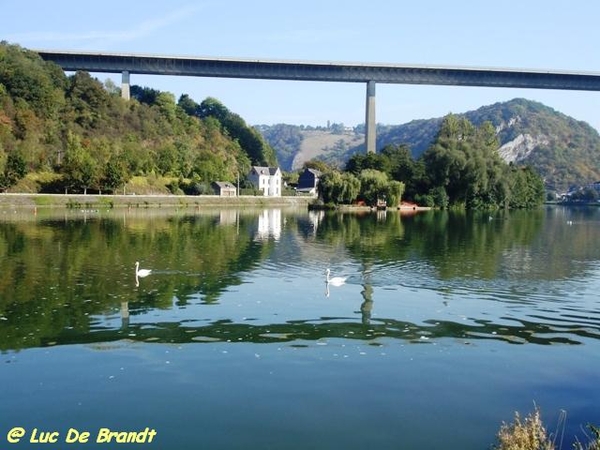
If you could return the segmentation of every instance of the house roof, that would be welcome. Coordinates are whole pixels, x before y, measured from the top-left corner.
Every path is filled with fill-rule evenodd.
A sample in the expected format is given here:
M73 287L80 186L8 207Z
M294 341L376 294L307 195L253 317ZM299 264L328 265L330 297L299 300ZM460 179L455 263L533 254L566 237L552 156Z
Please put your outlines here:
M322 172L316 169L310 168L306 168L305 171L307 171L313 174L318 177L320 177L322 174Z
M269 167L257 166L253 166L252 169L254 171L258 174L261 175L274 175L279 171L279 167Z
M218 182L213 182L213 185L215 185L219 187L221 189L235 189L235 187L232 183L228 182L224 182L216 181Z

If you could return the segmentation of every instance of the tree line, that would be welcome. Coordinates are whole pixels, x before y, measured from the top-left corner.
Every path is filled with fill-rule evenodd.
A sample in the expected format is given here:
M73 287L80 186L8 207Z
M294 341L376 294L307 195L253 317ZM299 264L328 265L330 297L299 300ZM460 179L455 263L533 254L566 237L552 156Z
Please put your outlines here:
M407 145L387 145L379 153L355 154L348 161L343 171L339 172L326 169L320 183L320 196L325 203L351 203L358 198L373 206L378 198L386 198L389 205L396 205L400 197L421 205L441 208L458 207L470 209L529 208L538 206L544 202L544 186L542 178L529 167L505 163L497 153L498 143L494 127L487 121L477 128L466 118L450 114L445 117L433 144L418 159L414 159Z
M277 166L276 154L257 129L248 126L240 116L230 111L216 99L210 97L198 104L185 93L177 101L172 93L136 86L131 87L132 100L126 101L120 97L120 89L109 80L103 83L82 71L67 76L59 66L41 59L37 53L0 41L0 191L55 192L117 192L134 177L164 177L171 180L168 186L172 193L210 193L210 182L243 180L253 165ZM390 205L404 198L427 206L479 208L499 207L522 208L535 206L543 200L543 182L530 168L506 165L497 154L498 144L494 128L489 122L477 127L464 118L450 115L445 118L435 141L417 160L413 159L407 145L388 145L377 154L356 154L348 160L345 170L338 173L328 170L321 180L320 195L327 203L349 203L358 199L372 205L384 197Z
M91 189L104 192L115 192L133 177L167 177L172 179L172 190L199 193L213 181L235 181L239 175L248 173L252 165L277 165L275 154L257 130L248 126L240 116L230 111L216 99L208 98L199 104L184 94L177 101L172 93L132 85L132 100L126 101L120 97L120 89L109 80L104 84L84 71L67 76L59 66L41 59L38 54L5 42L0 42L0 191L19 190L54 192L86 192Z

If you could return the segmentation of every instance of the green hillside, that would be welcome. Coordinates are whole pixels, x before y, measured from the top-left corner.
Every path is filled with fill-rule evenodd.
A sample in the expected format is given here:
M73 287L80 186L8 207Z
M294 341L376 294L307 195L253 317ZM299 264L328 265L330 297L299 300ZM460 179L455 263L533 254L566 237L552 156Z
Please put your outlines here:
M145 192L161 189L160 183L152 183L158 179L170 180L168 187L172 192L198 193L208 190L212 181L235 181L238 175L248 173L251 165L273 165L277 163L274 152L257 131L215 99L207 98L199 104L184 94L177 101L172 93L132 85L132 99L128 101L121 98L119 89L111 82L102 83L84 71L68 76L55 64L43 61L37 54L15 45L0 42L0 191L59 192L116 191L127 185L129 191L143 188ZM131 183L142 178L144 183Z
M208 192L211 181L235 181L239 174L247 173L251 165L280 165L284 171L298 170L308 160L319 159L342 169L352 155L364 153L364 136L360 126L350 130L339 124L317 129L292 125L265 125L254 128L216 99L208 98L199 103L184 94L177 100L172 93L132 85L132 100L126 101L120 97L120 89L109 81L103 83L83 71L68 76L55 64L43 61L37 54L15 45L0 41L0 191L53 192L118 192L125 186L129 192L147 193L157 191L196 193ZM543 177L546 187L561 191L574 184L583 185L600 180L600 134L588 124L573 119L542 104L523 99L486 106L460 115L477 127L489 120L496 131L499 155L506 161L529 166ZM402 125L378 125L377 147L379 151L388 145L407 145L415 160L431 147L440 129L443 118L413 121Z
M476 110L457 115L465 117L477 127L488 121L495 127L499 145L499 154L506 161L530 166L543 177L547 188L551 189L562 190L573 184L583 185L600 180L600 136L596 130L586 123L578 121L540 103L522 99L515 99L510 101L482 107ZM377 146L378 152L387 145L408 145L414 158L418 158L431 146L440 130L443 118L415 120L401 125L378 125L377 136ZM320 148L317 158L326 161L335 166L342 166L354 154L364 152L364 143L349 146L342 152L337 149ZM299 145L294 146L287 142L285 161L293 161L298 152L306 151ZM263 132L279 154L281 136L276 133L265 132L263 127ZM305 129L298 127L295 142L300 141L309 135ZM283 165L284 169L289 170L293 167ZM359 133L355 133L358 138L365 138ZM318 149L312 149L313 153Z

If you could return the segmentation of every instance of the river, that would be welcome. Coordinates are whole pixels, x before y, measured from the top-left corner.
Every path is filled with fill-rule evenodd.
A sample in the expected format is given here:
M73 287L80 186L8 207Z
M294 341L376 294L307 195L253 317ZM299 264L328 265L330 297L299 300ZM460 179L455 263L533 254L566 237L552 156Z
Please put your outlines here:
M550 207L528 212L456 213L432 211L409 215L394 212L339 213L309 212L303 209L159 211L118 209L54 212L3 212L0 218L0 377L1 395L0 443L15 449L111 448L228 449L366 449L483 449L493 444L502 421L511 422L517 410L524 416L538 406L549 431L564 436L566 449L576 437L585 440L582 429L588 422L600 424L600 365L600 209ZM347 279L341 286L324 283L326 269ZM152 273L142 278L135 275L135 262ZM138 444L119 444L129 438Z

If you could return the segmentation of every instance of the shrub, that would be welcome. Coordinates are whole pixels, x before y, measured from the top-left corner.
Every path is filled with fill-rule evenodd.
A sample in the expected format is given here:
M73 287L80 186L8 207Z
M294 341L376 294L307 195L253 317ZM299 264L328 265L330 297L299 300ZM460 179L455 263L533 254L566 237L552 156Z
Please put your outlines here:
M534 412L531 413L523 420L517 411L515 414L514 422L510 424L503 423L497 435L499 443L495 448L497 450L555 450L554 444L550 439L542 422L539 408L536 407Z

